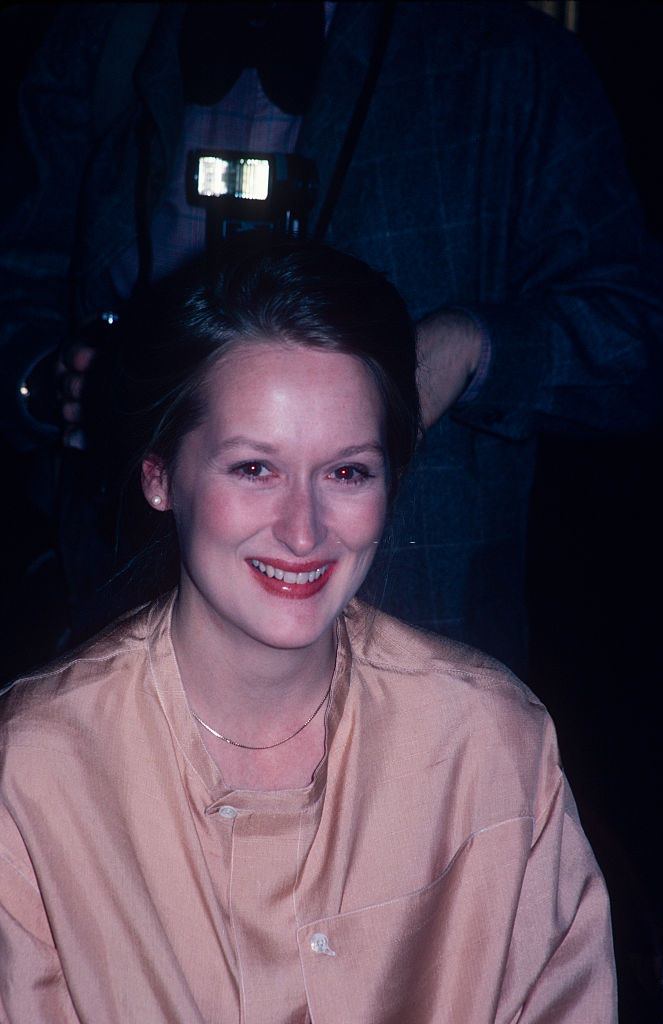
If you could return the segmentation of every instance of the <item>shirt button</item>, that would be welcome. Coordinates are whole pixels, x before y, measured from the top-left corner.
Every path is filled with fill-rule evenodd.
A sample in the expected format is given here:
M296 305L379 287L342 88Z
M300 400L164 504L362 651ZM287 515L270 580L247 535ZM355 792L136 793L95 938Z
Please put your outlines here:
M323 933L316 933L311 937L310 944L311 948L314 953L323 954L330 956L335 956L336 954L329 945L328 937Z
M238 813L237 809L229 805L225 805L218 809L219 816L226 819L233 819L237 817Z

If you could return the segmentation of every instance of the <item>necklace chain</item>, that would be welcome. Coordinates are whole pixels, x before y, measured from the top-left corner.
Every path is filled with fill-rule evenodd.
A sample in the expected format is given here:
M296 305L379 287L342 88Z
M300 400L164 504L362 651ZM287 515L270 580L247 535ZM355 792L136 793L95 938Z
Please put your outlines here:
M206 723L191 709L191 713L196 721L205 729L210 733L216 737L235 747L248 750L268 750L282 745L288 742L294 738L300 733L310 724L320 711L330 695L331 689L331 683L319 704L307 720L294 732L283 739L271 744L265 745L251 745L237 742L217 731Z

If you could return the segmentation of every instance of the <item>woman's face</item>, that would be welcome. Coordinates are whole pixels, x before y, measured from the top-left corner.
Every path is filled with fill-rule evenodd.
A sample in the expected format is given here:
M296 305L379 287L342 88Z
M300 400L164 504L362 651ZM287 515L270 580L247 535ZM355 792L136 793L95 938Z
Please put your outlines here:
M361 585L370 566L383 527L387 501L387 466L384 442L384 411L378 389L368 369L353 356L272 341L237 343L218 363L209 382L207 418L182 441L171 479L158 473L148 459L144 465L144 490L149 501L158 493L174 514L182 558L180 597L199 624L210 623L235 640L255 642L281 649L307 647L326 635L334 619Z

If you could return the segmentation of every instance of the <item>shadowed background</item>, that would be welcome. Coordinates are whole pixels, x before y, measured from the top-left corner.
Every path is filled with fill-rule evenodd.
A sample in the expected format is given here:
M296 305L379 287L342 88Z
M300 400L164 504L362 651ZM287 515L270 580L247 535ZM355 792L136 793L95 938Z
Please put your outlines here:
M564 764L576 794L582 820L607 879L612 898L620 984L620 1019L627 1024L663 1020L661 943L663 896L658 818L663 761L659 688L663 679L659 589L663 566L658 475L662 461L662 428L643 437L588 440L542 438L533 498L529 546L528 598L531 629L530 685L546 704L556 722ZM659 141L663 90L660 50L663 39L663 5L657 3L601 4L581 1L577 3L533 3L577 32L603 82L622 129L628 162L653 235L663 242L663 148ZM3 174L11 173L11 141L16 132L15 88L58 5L23 4L3 6L0 39L0 110L3 137L10 140ZM13 563L22 564L40 525L25 518L19 466L3 451L5 534L2 557L9 579ZM30 650L37 662L60 624L30 620L13 646ZM10 608L15 595L0 587L0 609Z

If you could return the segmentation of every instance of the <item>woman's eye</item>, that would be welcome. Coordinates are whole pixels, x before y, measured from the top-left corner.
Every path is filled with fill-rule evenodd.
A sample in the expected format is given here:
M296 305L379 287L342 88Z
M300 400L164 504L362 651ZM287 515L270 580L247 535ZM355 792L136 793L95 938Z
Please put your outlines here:
M331 473L332 478L341 483L347 483L358 484L367 479L371 475L365 468L356 466L340 466Z
M241 464L232 467L232 472L241 477L246 479L253 480L263 479L269 476L269 470L263 463L251 461Z

